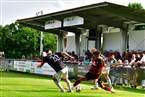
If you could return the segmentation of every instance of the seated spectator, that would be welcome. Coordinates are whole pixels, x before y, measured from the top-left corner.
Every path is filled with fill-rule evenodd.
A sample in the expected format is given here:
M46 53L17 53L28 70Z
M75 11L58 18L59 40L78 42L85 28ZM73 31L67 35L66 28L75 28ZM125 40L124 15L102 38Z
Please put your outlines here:
M86 57L87 55L90 60L92 57L92 52L91 54L90 50L87 50L85 53Z
M90 58L87 56L85 56L84 63L89 63L90 62Z
M26 60L25 55L22 55L21 59L22 61Z
M36 61L40 61L39 56L36 54L35 53L34 60Z
M73 50L71 54L75 59L75 61L78 61L78 57Z
M0 52L0 58L2 58L2 52Z
M135 68L138 68L138 65L142 62L140 61L141 59L141 55L142 54L138 53L136 55L136 60L133 62L131 66Z
M132 54L131 61L129 63L130 66L134 64L132 63L134 63L136 59L136 55L134 54Z
M2 53L2 58L6 57L5 56L4 52L0 52Z
M27 59L26 57L27 61L31 61L31 59L29 55L27 55Z
M116 58L115 58L114 54L112 54L109 60L110 67L115 67L117 62Z

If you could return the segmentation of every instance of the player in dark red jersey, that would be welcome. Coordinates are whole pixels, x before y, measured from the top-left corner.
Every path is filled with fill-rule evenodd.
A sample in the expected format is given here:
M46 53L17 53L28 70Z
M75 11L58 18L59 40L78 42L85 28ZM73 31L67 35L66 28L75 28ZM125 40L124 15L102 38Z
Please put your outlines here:
M74 57L71 56L65 52L51 53L53 52L49 51L48 55L44 57L42 62L36 67L41 67L45 64L43 63L47 63L56 71L56 75L55 73L52 78L54 82L59 88L61 92L65 92L65 91L61 84L60 83L61 78L63 78L67 85L69 90L67 91L70 92L71 92L71 86L70 82L68 78L68 69L66 65L62 62L60 58L64 56L65 55L69 57L73 60L74 60Z
M100 78L102 75L102 71L105 63L103 58L100 56L100 52L95 50L92 50L93 58L93 62L87 74L86 74L82 76L74 82L72 89L76 87L81 81L93 80L94 82L98 82L100 87L105 90L110 91L113 93L115 93L110 89L112 88L108 88L110 87L104 85Z

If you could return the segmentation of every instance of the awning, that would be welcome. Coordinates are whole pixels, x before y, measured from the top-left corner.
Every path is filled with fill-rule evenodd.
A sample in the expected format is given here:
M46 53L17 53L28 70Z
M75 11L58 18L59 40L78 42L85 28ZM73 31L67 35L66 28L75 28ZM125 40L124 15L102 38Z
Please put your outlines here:
M91 4L93 5L84 6L72 9L62 11L46 14L39 16L27 18L22 19L18 19L17 22L24 25L38 30L52 33L57 34L59 34L58 31L59 30L73 32L75 33L77 29L82 29L80 28L89 29L94 29L99 25L105 25L109 27L113 27L125 29L128 24L145 23L145 11L143 10L137 10L121 5L111 3L107 2L101 2L103 3ZM78 16L83 18L84 19L84 23L81 25L75 25L67 27L62 26L58 28L49 29L45 29L45 25L46 21L56 20L61 21L62 25L64 22L64 18L72 17L74 16Z

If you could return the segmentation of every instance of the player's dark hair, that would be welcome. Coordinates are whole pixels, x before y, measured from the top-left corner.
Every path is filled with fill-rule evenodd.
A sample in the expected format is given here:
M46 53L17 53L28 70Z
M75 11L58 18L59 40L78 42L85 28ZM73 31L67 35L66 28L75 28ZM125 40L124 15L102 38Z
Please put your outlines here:
M99 55L101 53L98 51L94 51L93 54L95 55Z

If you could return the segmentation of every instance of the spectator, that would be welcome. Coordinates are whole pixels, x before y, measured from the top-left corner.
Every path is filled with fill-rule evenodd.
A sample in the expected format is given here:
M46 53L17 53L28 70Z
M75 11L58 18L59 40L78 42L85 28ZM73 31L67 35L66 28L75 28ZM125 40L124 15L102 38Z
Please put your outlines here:
M126 84L130 85L131 75L133 71L134 73L134 70L130 68L128 69L127 70L127 79L128 83ZM128 66L132 66L134 63L136 59L136 55L134 54L132 54L131 60L128 65Z
M116 58L115 58L114 54L112 54L109 61L110 67L115 67L115 66L117 62Z
M40 61L40 59L38 55L36 54L35 53L34 59L36 62Z
M71 54L75 59L74 61L78 61L78 57L75 53L73 50Z
M114 54L111 54L111 56L109 60L110 70L111 77L111 81L114 86L115 82L115 76L116 72L114 71L116 71L114 67L116 67L117 61Z
M92 53L89 51L91 50L87 50L85 53L86 57L87 55L90 60L92 56Z
M136 55L134 54L132 54L131 61L129 63L130 66L134 64L132 63L134 63L136 59Z
M5 56L4 52L0 52L2 53L2 58L6 57Z
M87 56L85 56L84 63L89 63L90 62L90 58Z
M22 55L21 59L22 61L26 60L25 55Z
M135 63L135 65L139 67L144 65L145 63L145 51L143 51L142 54L142 56L140 60Z
M26 57L27 61L31 61L31 59L29 55L27 55L27 59Z
M0 58L2 58L2 52L0 52Z
M131 88L137 88L138 83L137 82L138 74L137 70L138 66L138 62L140 65L141 55L139 52L137 55L136 53L136 58L135 63L134 61L132 65L133 69L132 67L133 80L133 86L132 84Z

